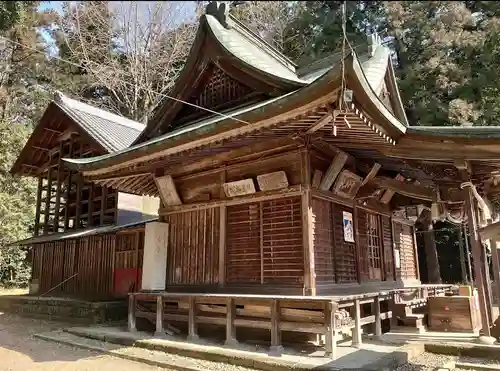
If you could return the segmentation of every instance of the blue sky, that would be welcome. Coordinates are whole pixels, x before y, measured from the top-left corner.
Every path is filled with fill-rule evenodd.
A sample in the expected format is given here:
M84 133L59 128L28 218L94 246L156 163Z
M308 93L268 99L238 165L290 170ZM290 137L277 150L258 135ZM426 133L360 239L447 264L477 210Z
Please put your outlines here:
M62 6L63 2L61 1L43 1L39 7L39 9L43 11L46 10L55 10L59 12L62 12Z

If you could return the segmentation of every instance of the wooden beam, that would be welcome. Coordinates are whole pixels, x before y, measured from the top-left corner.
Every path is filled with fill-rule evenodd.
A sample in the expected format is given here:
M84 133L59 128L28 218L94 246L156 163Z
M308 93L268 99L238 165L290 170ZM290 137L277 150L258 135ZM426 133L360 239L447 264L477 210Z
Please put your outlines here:
M71 128L68 129L62 133L61 133L57 139L59 141L65 141L69 139L74 135L78 135L78 132L76 132Z
M367 175L366 175L361 184L361 186L363 186L376 176L381 167L381 165L377 163L375 163L372 167Z
M390 189L390 188L385 191L380 200L381 203L383 204L387 204L389 203L396 192L394 189ZM404 177L400 174L398 174L397 176L396 174L395 180L399 182L403 182L404 181Z
M500 240L500 221L493 223L486 226L478 229L478 232L482 240Z
M332 110L329 106L328 109L328 113L323 116L314 123L306 132L308 134L314 133L316 131L322 128L326 125L335 120L334 119L334 118Z
M434 190L429 188L413 184L408 183L404 183L397 180L384 177L376 177L369 181L369 184L373 184L379 188L387 188L386 192L390 189L393 193L398 193L405 196L422 200L429 201L433 201L434 197Z
M32 148L38 150L44 151L45 152L49 152L50 150L46 148L33 145Z
M348 158L347 154L343 152L339 152L335 157L329 167L320 184L320 190L327 191L331 188L337 177L340 173Z

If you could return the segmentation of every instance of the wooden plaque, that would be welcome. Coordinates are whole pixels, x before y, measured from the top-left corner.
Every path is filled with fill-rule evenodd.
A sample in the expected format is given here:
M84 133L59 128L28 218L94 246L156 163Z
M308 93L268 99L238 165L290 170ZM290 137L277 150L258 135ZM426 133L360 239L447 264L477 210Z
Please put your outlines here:
M161 177L156 177L154 179L160 195L160 197L164 205L168 206L181 205L182 202L177 192L174 181L170 175L166 175Z
M223 184L223 188L226 196L229 197L241 196L243 195L252 194L256 192L254 184L253 179L249 178L243 180L225 183Z
M287 188L289 184L287 178L285 171L278 171L272 173L262 174L257 176L257 180L259 187L260 191L266 191L280 189Z
M354 198L360 187L363 179L359 176L347 170L343 170L338 177L336 181L332 192L342 197L348 198L350 199Z

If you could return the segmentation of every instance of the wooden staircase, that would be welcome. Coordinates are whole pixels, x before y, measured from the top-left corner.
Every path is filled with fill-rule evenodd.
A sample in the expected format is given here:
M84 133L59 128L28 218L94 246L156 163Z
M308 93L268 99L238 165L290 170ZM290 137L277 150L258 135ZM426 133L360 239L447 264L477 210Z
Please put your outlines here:
M420 334L426 332L426 325L427 317L426 310L427 298L417 298L415 299L405 300L392 304L392 309L391 332L414 332Z

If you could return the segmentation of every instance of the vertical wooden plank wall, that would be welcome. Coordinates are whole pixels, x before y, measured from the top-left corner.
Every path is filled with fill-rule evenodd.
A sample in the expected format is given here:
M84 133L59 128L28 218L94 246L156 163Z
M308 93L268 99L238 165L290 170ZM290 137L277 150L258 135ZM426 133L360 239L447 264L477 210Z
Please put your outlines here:
M288 197L227 207L226 273L227 283L240 284L254 283L259 284L302 284L304 279L304 266L301 201L301 197Z
M333 230L332 204L328 201L320 199L314 198L312 200L312 206L314 222L315 226L313 240L315 256L316 280L317 285L318 284L336 283L335 260L335 254Z
M401 222L393 221L394 229L394 239L395 249L399 251L400 261L400 267L396 269L396 277L403 280L417 279L415 248L413 234L414 236L414 227L410 225Z
M32 277L39 279L39 294L45 293L77 273L77 275L51 291L50 295L65 294L73 294L79 296L100 298L112 293L112 272L115 256L115 242L116 236L112 234L107 234L38 244L33 246L34 252L34 266Z
M167 284L192 285L217 284L219 280L219 217L220 209L217 207L205 209L183 212L166 216L165 220L169 225L170 230L169 235L169 245L167 262L168 266Z

